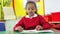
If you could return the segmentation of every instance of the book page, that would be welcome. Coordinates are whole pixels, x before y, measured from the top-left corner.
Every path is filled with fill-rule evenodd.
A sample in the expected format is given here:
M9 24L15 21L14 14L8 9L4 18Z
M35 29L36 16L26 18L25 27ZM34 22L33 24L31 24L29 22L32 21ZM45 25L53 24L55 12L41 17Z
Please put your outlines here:
M33 33L44 32L54 32L51 30L42 30L38 31L34 30L24 30L20 33Z

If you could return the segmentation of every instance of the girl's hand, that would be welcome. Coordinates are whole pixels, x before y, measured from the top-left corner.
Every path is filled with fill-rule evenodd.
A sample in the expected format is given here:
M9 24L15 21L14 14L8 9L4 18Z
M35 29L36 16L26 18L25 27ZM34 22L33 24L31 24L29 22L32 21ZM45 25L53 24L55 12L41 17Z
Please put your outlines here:
M39 25L37 25L35 29L38 31L42 29L44 29Z
M21 26L18 26L17 29L20 33L21 32L24 30Z

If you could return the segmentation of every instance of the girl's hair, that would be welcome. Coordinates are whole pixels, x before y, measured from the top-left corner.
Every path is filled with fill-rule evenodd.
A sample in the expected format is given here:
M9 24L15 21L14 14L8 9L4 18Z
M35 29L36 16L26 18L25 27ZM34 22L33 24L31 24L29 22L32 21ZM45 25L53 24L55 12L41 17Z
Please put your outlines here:
M36 3L32 1L28 1L26 4L26 5L25 9L29 3L35 4L34 5L36 9L35 13L37 14L37 8Z

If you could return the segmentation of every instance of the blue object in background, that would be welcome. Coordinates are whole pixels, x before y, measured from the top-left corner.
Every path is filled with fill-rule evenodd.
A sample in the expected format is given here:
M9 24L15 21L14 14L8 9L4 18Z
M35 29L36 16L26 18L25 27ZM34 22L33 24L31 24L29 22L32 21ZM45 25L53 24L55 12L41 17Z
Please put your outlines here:
M5 27L5 23L3 22L2 24L0 21L0 31L5 31L6 30Z

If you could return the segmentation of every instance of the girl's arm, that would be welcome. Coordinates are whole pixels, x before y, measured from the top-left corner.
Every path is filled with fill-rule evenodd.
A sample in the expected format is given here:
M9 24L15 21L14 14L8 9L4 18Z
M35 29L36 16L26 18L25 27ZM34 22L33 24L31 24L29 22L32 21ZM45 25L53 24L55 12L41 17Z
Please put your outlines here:
M14 31L19 30L23 29L22 25L23 27L23 17L14 27ZM19 29L19 28L20 28L21 29Z

